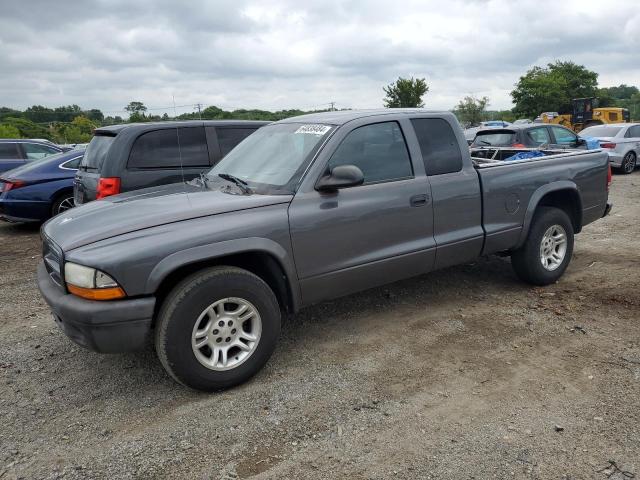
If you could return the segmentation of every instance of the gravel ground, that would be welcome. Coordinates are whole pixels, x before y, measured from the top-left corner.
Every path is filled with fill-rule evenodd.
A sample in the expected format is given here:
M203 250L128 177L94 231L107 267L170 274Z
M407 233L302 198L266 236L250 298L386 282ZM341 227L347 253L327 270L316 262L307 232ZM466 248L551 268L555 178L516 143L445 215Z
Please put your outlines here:
M41 251L37 227L0 224L0 419L0 478L187 478L191 479L288 478L420 478L627 479L640 474L640 172L628 176L615 175L611 198L616 205L610 217L589 226L578 236L573 261L561 282L546 288L533 288L516 281L507 259L493 257L309 308L285 323L280 345L266 368L247 384L223 393L207 395L182 388L165 375L152 350L130 355L97 355L74 345L56 328L35 286L35 269Z

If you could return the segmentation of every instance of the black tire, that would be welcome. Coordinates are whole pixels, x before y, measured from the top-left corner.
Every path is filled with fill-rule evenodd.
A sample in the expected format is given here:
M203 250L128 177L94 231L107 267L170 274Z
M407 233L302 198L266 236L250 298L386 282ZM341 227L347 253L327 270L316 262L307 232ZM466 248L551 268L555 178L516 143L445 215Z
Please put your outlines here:
M637 160L636 156L634 152L630 151L624 157L621 164L620 172L624 174L628 174L632 173L635 169Z
M574 235L573 226L567 213L560 209L552 207L539 207L534 215L527 239L522 247L512 253L511 258L512 266L515 272L520 279L530 284L542 286L554 283L560 278L566 269L572 257L574 242ZM561 263L552 270L546 269L541 260L541 249L544 236L548 229L556 225L562 227L566 236L566 249Z
M245 382L260 370L267 362L274 350L279 336L281 323L281 314L278 302L273 292L262 279L248 271L234 267L222 266L209 268L196 273L181 281L169 294L164 301L159 311L155 331L155 346L157 354L164 368L175 380L184 385L201 391L213 391L225 389ZM236 297L247 300L256 308L261 320L261 335L253 351L244 362L229 370L213 370L204 366L197 358L192 347L192 336L196 322L203 311L218 300L230 297Z
M69 193L64 193L59 195L55 200L52 205L51 210L51 218L59 214L68 209L67 207L61 210L61 206L70 201L72 206L74 201L74 197L72 192L67 192Z

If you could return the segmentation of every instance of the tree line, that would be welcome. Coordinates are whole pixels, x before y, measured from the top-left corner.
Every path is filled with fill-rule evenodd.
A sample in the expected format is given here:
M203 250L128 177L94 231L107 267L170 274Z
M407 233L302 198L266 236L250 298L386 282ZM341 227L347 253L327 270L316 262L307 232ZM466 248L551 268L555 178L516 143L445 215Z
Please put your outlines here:
M514 107L508 110L494 111L488 109L491 100L487 97L466 96L452 109L461 123L466 126L476 125L481 121L498 119L512 122L519 118L534 119L543 112L571 113L572 99L579 98L596 97L598 107L621 107L629 110L631 119L640 120L640 91L637 87L624 84L618 86L598 88L598 73L570 61L557 61L543 66L535 66L522 75L510 93ZM423 107L425 103L423 97L430 89L424 78L406 79L401 77L393 83L383 88L386 95L383 101L386 107Z
M629 109L632 120L640 120L640 92L637 87L624 84L613 87L599 88L597 73L570 61L557 61L543 66L535 66L520 77L511 93L514 105L513 109L497 111L489 109L490 99L486 97L465 96L452 110L464 126L475 125L482 121L499 119L511 122L519 118L533 119L543 112L570 113L572 98L597 97L599 107L620 107ZM96 108L86 110L75 104L53 108L37 105L32 106L23 111L0 106L0 138L39 138L51 140L58 143L84 143L89 141L95 127L130 122L143 122L176 120L208 120L223 119L276 121L284 118L326 110L305 111L298 109L271 111L256 109L238 109L230 111L214 106L193 105L199 110L174 116L153 114L141 101L131 101L123 110L128 118L120 116L105 116L101 110ZM399 78L395 82L383 87L385 107L392 108L412 107L420 108L425 106L424 98L430 90L425 78Z
M221 119L274 121L294 116L327 110L304 111L300 109L272 111L253 109L239 109L228 111L215 106L209 106L200 110L175 116L151 114L143 102L132 101L122 110L128 114L128 119L121 116L106 116L98 109L83 110L79 105L73 105L50 108L39 105L35 105L23 111L0 106L0 138L35 138L51 140L57 143L85 143L90 140L94 129L101 126L133 122L145 122L179 120L212 120Z

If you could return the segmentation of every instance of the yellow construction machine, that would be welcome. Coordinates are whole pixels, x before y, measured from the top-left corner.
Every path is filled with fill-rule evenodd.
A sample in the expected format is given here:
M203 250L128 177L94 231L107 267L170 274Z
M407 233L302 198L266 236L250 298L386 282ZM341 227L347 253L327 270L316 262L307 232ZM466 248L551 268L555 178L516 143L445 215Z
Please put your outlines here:
M572 100L572 113L564 114L560 114L556 112L544 112L539 116L543 123L559 124L578 132L585 128L595 125L617 123L624 123L630 121L630 114L628 109L616 107L598 107L597 98L591 97L589 98L580 98Z

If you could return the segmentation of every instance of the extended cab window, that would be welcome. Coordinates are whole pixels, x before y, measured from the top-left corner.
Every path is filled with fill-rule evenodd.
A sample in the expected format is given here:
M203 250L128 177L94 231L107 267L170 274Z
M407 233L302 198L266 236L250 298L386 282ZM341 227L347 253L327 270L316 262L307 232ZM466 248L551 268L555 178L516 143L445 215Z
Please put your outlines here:
M329 162L329 169L342 165L354 165L360 168L364 174L365 184L413 177L413 171L407 147L401 130L397 122L385 122L357 128L348 134L333 154Z
M217 127L216 129L221 155L224 156L228 153L245 138L257 130L254 128L231 128Z
M462 170L462 155L460 150L458 141L450 124L442 119L411 119L419 143L427 175L437 175L456 172Z
M154 168L200 167L209 165L209 157L204 127L183 127L181 128L170 128L153 131L142 134L135 142L130 153L128 164L128 168L139 168L143 169Z

